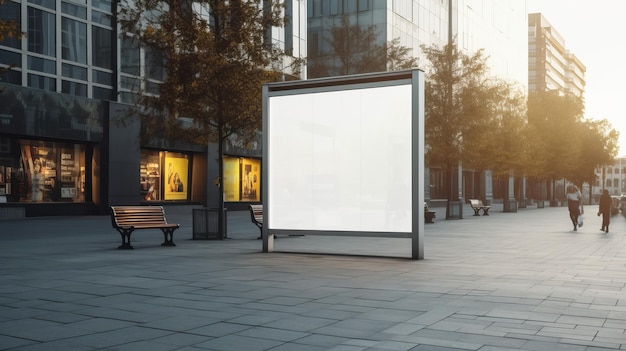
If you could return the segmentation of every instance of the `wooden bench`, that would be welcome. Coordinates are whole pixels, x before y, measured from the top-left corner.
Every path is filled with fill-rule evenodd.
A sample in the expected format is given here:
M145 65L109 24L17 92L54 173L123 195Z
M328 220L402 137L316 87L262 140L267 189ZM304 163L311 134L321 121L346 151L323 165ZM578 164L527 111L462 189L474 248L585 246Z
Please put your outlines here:
M143 229L160 229L163 233L165 238L161 246L175 246L173 239L173 232L181 226L177 224L168 223L165 217L164 207L160 206L111 206L111 215L112 225L122 236L122 244L117 249L134 249L130 242L130 236L134 230Z
M471 208L473 209L475 213L474 216L480 216L479 211L482 210L484 216L488 216L488 212L490 208L490 206L488 206L484 205L482 201L477 199L469 199Z
M264 205L261 204L257 205L249 205L249 207L251 218L252 223L254 223L260 230L260 234L258 238L256 239L262 239L263 217L263 206ZM274 240L275 239L279 238L275 235L274 236Z
M252 223L256 225L260 230L260 234L258 238L256 239L262 239L263 217L263 205L249 205L249 207L251 218Z
M425 219L425 223L434 223L433 219L436 217L436 212L429 209L426 202L424 202L424 209Z

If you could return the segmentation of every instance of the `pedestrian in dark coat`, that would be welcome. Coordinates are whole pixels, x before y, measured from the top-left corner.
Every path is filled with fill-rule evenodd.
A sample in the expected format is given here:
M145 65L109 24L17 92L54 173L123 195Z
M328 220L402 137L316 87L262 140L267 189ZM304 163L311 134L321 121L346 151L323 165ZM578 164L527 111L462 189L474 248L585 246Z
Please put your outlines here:
M602 226L601 230L608 234L611 212L612 204L612 200L607 189L604 189L599 201L599 207L598 216L602 215Z

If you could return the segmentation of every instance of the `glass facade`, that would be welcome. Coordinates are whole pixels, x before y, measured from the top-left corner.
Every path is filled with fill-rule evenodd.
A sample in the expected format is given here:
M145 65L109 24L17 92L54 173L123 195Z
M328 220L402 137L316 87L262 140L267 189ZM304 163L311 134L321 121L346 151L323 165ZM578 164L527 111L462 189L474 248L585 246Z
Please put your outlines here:
M399 39L399 45L412 49L412 55L419 58L422 65L427 63L421 52L421 45L442 47L448 43L450 30L459 47L469 53L474 53L483 48L489 61L492 74L523 86L527 86L527 56L528 40L525 2L512 0L490 0L486 1L466 0L345 0L341 1L313 0L307 3L309 35L308 39L309 73L309 77L315 77L315 66L330 67L331 76L338 71L337 66L343 63L332 53L330 31L333 26L341 26L341 21L344 16L348 18L350 24L358 26L362 29L373 27L377 35L376 45L383 45L394 39Z
M109 100L114 96L113 92L117 90L116 81L112 79L93 79L112 74L115 70L116 54L112 51L114 36L112 3L108 1L95 1L90 4L85 1L24 0L20 1L7 0L1 7L0 18L5 21L14 21L22 32L26 33L24 40L27 46L22 50L21 42L15 38L7 38L0 42L0 66L12 66L11 70L3 74L2 81L28 87L83 97L98 98L104 96ZM22 23L22 13L26 14L26 23ZM22 57L26 57L27 66L23 66Z

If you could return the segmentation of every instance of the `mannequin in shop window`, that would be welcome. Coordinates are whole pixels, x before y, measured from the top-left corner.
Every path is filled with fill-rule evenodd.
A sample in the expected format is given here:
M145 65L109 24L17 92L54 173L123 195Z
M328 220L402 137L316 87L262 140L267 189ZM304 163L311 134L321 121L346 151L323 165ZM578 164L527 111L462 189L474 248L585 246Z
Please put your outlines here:
M42 170L42 164L40 159L34 159L33 163L32 184L31 182L32 188L31 190L32 194L32 202L38 202L42 200L43 194L44 180L44 176Z
M173 192L183 192L184 190L183 184L178 173L179 172L175 172L171 178L170 183L170 191Z
M157 194L154 180L150 180L148 183L149 188L148 189L147 193L144 198L144 200L149 201L157 200Z

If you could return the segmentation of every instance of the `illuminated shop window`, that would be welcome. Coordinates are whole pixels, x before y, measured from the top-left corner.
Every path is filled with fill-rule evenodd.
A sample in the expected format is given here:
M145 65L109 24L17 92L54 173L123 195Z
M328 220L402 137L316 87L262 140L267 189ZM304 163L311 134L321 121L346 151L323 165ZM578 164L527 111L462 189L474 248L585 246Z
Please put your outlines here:
M224 191L225 201L236 202L241 201L252 202L256 202L260 201L260 187L261 181L260 177L261 171L261 161L255 158L235 157L224 156Z
M185 201L189 199L189 156L186 154L164 151L142 150L141 155L140 175L142 200L147 201Z
M25 140L19 140L19 156L17 155L7 164L0 166L1 177L0 182L0 195L7 196L10 201L41 203L42 202L85 202L85 145Z

